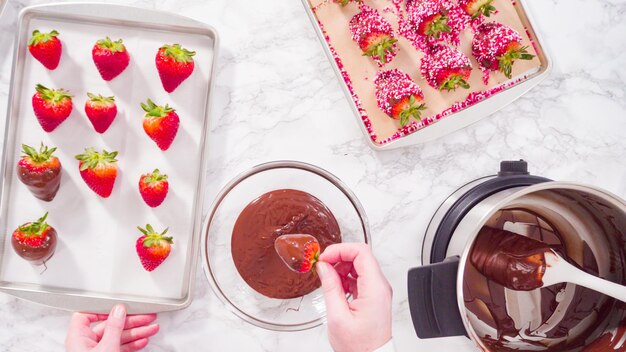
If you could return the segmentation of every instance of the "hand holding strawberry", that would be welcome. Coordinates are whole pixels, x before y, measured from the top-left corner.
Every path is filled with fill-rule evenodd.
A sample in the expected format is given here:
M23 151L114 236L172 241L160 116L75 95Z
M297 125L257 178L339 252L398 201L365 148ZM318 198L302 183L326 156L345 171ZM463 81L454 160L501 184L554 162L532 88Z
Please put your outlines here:
M194 62L193 57L196 53L192 51L182 48L180 44L175 44L171 45L165 45L160 48L159 49L156 56L156 66L163 86L167 93L171 93L185 80L191 75L194 69Z
M72 95L68 92L62 89L55 90L47 88L40 84L36 84L36 92L32 98L32 104L34 113L45 132L51 132L56 129L59 125L67 119L71 113L73 107L72 102Z
M166 229L160 234L155 231L150 224L147 224L145 229L138 226L139 231L143 234L136 242L136 251L145 270L150 272L162 264L164 260L168 257L171 251L171 245L173 241L172 237L166 237L165 234L169 231Z
M91 93L87 93L89 99L85 105L85 112L88 118L97 132L102 134L110 127L117 114L117 107L115 103L115 99L113 96L107 97L100 95L96 95Z
M121 39L113 41L108 37L98 40L92 49L92 58L102 78L106 81L110 81L124 71L128 65L130 60L130 57Z
M143 126L144 130L149 137L156 142L159 148L164 151L168 149L174 140L176 136L180 123L179 118L174 109L167 105L163 106L156 105L152 100L148 99L147 103L142 103L141 106L145 113L143 117Z
M167 195L169 187L168 176L160 173L159 169L155 169L152 173L141 175L139 182L139 190L142 197L146 204L153 208L159 206L164 200Z
M77 155L75 157L79 161L79 168L81 176L90 189L105 199L111 195L117 175L117 161L115 158L119 152L112 152L110 153L105 150L101 152L97 152L92 148L86 148L85 153Z
M289 234L279 236L274 243L275 250L279 256L288 267L295 272L304 273L311 271L317 261L320 254L320 245L316 238L307 234Z
M34 30L28 44L29 51L34 58L41 62L44 66L50 70L54 70L59 64L62 52L62 44L58 38L59 32L54 30L48 33L43 33L38 30Z

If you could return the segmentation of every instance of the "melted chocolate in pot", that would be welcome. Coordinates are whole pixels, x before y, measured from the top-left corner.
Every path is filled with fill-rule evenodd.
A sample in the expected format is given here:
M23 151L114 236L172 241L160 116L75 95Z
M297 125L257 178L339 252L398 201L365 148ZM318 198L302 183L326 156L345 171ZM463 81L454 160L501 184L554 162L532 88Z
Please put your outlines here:
M312 271L308 273L296 273L289 269L278 255L274 247L276 238L284 234L310 234L318 240L322 252L328 245L341 242L341 236L338 224L332 213L319 199L308 193L296 190L283 189L269 192L259 197L246 206L237 219L233 230L231 246L232 256L237 270L245 282L256 291L270 298L287 299L306 295L319 287L320 283L316 273Z

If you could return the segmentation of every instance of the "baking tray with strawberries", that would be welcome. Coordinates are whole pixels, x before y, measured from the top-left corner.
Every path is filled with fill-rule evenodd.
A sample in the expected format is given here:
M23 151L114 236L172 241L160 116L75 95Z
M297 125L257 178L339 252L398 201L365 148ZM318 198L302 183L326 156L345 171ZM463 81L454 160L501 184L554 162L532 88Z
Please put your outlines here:
M545 78L551 69L551 62L544 50L521 0L302 0L304 6L344 89L359 124L371 147L377 150L390 149L430 141L465 127L498 110L516 99Z
M131 314L181 309L190 304L200 237L208 122L218 40L216 31L206 24L173 14L119 5L74 3L34 6L24 9L20 15L15 49L3 154L0 214L0 291L31 301L64 309L105 313L114 303L125 302Z

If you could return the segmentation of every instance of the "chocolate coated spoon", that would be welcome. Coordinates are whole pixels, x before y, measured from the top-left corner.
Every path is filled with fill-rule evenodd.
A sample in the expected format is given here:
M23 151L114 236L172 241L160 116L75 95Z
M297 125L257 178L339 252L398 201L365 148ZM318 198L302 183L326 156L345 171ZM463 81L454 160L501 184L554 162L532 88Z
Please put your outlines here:
M626 286L620 285L587 273L571 264L553 250L545 243L508 231L487 227L483 227L477 237L470 254L470 261L480 272L488 278L510 289L520 291L527 291L560 283L568 282L588 288L626 302Z

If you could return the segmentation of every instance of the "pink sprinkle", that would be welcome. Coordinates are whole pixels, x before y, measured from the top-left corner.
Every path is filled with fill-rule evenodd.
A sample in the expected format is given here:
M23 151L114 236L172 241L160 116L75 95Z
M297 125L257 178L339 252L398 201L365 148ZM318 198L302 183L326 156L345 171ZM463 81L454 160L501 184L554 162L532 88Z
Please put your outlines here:
M498 57L505 53L509 44L513 42L521 43L522 38L516 31L509 27L500 23L490 22L478 26L472 42L472 52L479 64L483 73L483 80L486 85L489 79L489 72L500 70Z
M430 53L423 57L421 61L421 72L424 77L432 87L438 89L439 87L447 77L449 73L456 74L462 74L467 79L471 71L472 67L470 59L465 55L459 51L444 45L436 45L431 49Z
M391 116L392 112L393 106L405 98L415 96L417 101L423 101L423 93L417 84L411 79L409 75L397 69L378 72L374 81L376 88L376 97L377 103L381 110Z
M378 11L366 5L361 5L361 12L357 14L350 20L349 27L352 35L352 39L364 50L364 41L368 40L374 35L386 36L392 39L394 38L393 30L391 24L378 13ZM397 44L394 43L391 49L386 51L386 63L391 62L393 58L396 54ZM380 67L384 65L379 55L371 56Z

